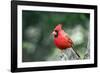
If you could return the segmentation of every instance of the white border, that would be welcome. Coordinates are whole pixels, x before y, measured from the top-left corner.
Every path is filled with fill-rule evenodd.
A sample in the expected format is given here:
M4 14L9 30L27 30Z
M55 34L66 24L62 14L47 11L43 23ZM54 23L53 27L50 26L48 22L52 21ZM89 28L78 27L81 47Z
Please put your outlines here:
M17 60L18 64L17 62L18 65L18 68L33 67L49 66L66 65L74 65L78 64L76 65L81 64L93 64L94 62L94 10L90 9L81 9L69 8L65 8L51 7L44 7L40 6L42 7L38 6L27 6L19 5L18 8L17 12L18 10L18 18L17 16L18 20L17 18L18 22L18 27L17 25L18 29L17 27L18 32L17 33L18 41L17 45L18 43L17 53L18 51L17 58L18 62ZM50 61L46 62L48 61L42 62L24 62L23 64L22 59L22 10L26 10L39 11L48 11L53 12L51 11L55 12L53 11L60 12L68 12L83 13L90 13L90 37L91 35L90 40L91 43L90 44L90 50L91 48L90 53L90 59L88 60L72 60L65 62L67 61L52 61L48 62Z

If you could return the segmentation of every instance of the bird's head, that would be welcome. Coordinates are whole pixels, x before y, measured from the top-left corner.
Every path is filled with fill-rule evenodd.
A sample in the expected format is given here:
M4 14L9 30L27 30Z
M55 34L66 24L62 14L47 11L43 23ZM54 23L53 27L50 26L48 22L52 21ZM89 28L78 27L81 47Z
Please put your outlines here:
M58 24L54 29L55 30L51 33L55 36L53 37L56 37L58 36L58 32L62 30L62 24Z

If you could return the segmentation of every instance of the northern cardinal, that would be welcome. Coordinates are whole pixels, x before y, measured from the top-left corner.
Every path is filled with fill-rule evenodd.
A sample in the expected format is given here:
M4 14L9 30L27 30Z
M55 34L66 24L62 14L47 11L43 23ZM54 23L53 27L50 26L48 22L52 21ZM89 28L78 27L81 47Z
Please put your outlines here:
M69 56L68 60L69 59L79 59L80 56L78 54L72 47L73 46L73 42L70 37L69 37L67 33L65 33L65 32L62 28L62 24L58 24L54 29L52 33L54 36L54 43L56 46L57 47L62 51L63 49L65 53L68 57ZM71 56L72 56L72 57L71 58Z

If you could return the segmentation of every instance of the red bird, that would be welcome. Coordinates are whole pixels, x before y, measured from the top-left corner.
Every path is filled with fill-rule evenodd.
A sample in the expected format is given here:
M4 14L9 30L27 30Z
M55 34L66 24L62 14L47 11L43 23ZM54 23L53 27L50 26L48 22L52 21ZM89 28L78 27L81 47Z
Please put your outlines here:
M52 33L54 36L54 43L59 49L63 50L64 49L71 48L73 44L73 42L69 37L67 33L66 34L62 28L62 25L60 24L58 25L57 25Z
M54 43L56 46L57 47L61 50L70 49L72 48L73 44L73 42L70 38L67 33L66 34L62 28L62 24L58 24L54 29L55 30L51 33L54 35ZM75 52L74 51L76 50L72 50L75 55L76 53L79 58L79 55Z

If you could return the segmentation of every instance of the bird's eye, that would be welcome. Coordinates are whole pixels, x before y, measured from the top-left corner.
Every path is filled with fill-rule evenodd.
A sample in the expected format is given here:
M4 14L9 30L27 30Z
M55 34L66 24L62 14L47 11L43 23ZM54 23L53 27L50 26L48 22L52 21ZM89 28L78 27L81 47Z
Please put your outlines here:
M56 29L55 32L58 32Z
M56 34L53 36L58 37L58 30L54 30Z

